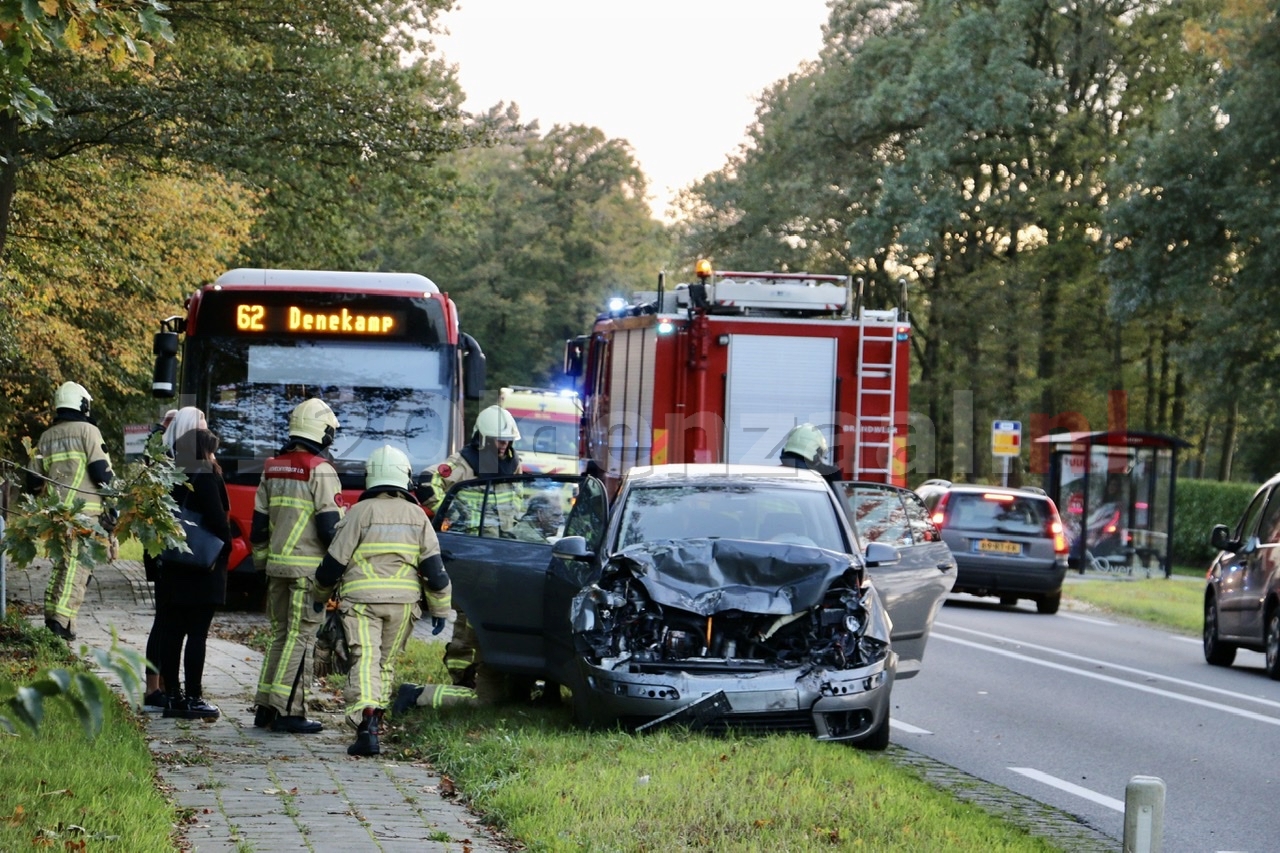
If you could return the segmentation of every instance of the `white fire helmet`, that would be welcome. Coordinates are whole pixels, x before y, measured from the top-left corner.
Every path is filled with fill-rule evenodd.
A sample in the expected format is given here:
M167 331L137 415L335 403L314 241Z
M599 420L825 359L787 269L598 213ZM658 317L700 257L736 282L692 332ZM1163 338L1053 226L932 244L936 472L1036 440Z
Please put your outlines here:
M330 407L320 398L311 398L302 402L292 410L289 420L289 435L308 439L323 447L328 447L332 442L339 426L339 422Z
M372 489L379 486L392 486L407 490L412 488L412 467L410 461L404 452L390 445L383 445L372 452L366 463L366 474L365 489Z
M60 409L64 408L78 411L87 415L90 410L91 396L85 388L77 383L68 381L63 383L56 391L54 401L54 409Z
M786 436L782 450L794 453L804 458L811 464L823 463L828 449L827 441L821 431L811 423L803 423L792 428Z
M477 415L473 434L478 434L485 440L492 439L512 441L518 441L521 436L514 417L505 409L497 405L486 408Z

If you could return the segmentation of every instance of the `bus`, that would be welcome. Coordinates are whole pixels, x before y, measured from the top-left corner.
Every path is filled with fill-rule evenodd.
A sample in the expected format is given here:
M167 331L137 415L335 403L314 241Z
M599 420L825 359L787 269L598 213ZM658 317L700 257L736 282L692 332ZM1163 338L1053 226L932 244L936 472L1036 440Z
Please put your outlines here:
M220 441L218 456L227 483L235 538L229 565L233 574L254 572L248 540L255 494L265 460L279 452L286 443L289 412L302 401L318 396L331 406L341 425L328 452L342 482L344 506L353 503L364 486L364 461L375 448L388 443L406 452L416 471L446 458L465 442L463 402L482 399L485 382L485 356L474 338L460 330L456 304L427 277L410 273L237 269L225 273L187 298L185 315L163 319L154 340L153 396L200 407Z

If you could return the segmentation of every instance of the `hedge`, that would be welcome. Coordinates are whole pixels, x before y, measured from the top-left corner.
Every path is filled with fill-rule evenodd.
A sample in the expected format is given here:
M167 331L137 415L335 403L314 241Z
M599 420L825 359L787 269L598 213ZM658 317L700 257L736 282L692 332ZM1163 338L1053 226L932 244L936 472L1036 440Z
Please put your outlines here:
M1210 532L1215 523L1233 527L1258 488L1258 484L1179 478L1176 484L1172 557L1174 565L1208 567L1216 553L1209 542Z

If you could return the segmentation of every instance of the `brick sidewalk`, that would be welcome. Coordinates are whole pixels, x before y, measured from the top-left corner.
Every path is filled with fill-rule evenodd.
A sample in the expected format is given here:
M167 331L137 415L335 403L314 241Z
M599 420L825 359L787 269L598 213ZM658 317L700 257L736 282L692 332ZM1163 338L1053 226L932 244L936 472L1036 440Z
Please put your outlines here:
M464 806L440 796L440 777L428 765L347 756L346 747L354 737L337 711L312 714L326 724L318 735L275 734L253 727L250 709L263 656L246 646L216 637L265 623L262 613L218 613L208 644L204 683L207 699L221 708L222 716L213 723L162 718L159 714L143 714L161 782L179 807L190 810L193 820L182 828L192 851L363 850L493 853L510 849L492 836ZM114 628L122 645L143 652L154 612L151 590L140 562L119 561L96 570L76 624L77 640L71 645L109 648ZM47 564L25 570L6 570L7 595L11 603L41 604L48 575ZM44 622L38 612L32 618L38 625Z

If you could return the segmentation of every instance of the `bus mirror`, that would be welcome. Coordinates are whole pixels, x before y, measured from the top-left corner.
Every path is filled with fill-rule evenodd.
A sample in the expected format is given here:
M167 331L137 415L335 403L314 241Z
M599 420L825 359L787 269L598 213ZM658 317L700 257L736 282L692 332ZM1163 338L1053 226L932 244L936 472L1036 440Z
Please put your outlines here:
M585 335L566 340L565 346L563 371L566 376L574 378L582 376L583 370L583 360L587 339Z
M478 342L469 334L461 333L460 337L463 354L463 373L464 395L467 400L483 400L486 384L486 358Z
M175 397L178 361L177 356L179 346L178 333L163 331L153 337L153 352L155 356L153 375L153 398L170 398Z

